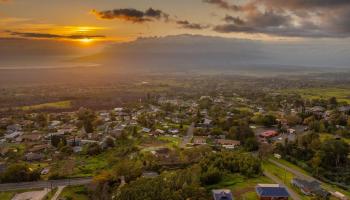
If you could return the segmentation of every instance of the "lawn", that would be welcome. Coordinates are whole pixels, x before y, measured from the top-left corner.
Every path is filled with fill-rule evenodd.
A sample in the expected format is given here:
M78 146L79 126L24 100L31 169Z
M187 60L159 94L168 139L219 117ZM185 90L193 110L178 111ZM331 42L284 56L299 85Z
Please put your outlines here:
M310 99L318 99L316 98L324 99L328 99L332 97L336 97L339 102L344 101L350 103L350 89L348 88L308 88L306 89L295 89L285 90L282 92L295 93L300 94L303 98Z
M16 193L17 192L10 191L8 192L0 192L0 199L3 200L11 200L12 198Z
M177 137L167 136L161 136L156 139L158 139L162 141L165 141L169 143L170 147L177 147L181 142L181 138Z
M49 109L64 109L71 108L71 101L61 101L57 102L53 102L41 104L20 107L21 110L26 110L24 111L32 110Z
M87 200L89 199L87 193L87 188L86 190L85 186L69 186L65 188L64 188L60 195L59 194L59 198L64 198L72 200Z
M206 187L209 191L213 189L230 189L232 192L235 199L241 199L250 200L257 199L257 196L255 192L255 186L259 183L273 183L272 180L271 180L264 176L259 177L255 178L248 178L243 176L239 174L229 174L225 175L222 181L217 184Z

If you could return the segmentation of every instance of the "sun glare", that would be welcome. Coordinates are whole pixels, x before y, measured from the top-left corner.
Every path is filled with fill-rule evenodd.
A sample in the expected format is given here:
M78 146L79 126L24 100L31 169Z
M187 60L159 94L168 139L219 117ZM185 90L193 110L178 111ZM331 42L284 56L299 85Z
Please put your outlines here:
M84 44L89 44L93 42L93 39L87 38L82 38L84 39L80 39L80 42Z

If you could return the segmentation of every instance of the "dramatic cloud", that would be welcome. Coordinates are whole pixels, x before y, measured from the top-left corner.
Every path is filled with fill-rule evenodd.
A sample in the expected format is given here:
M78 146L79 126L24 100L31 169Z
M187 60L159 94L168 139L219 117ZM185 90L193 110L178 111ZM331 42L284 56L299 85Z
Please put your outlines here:
M241 9L241 7L237 5L233 4L229 4L227 1L223 0L203 0L204 3L213 4L218 6L219 7L224 9L237 11Z
M235 17L228 15L226 15L224 19L224 21L226 21L228 23L232 23L238 25L243 25L246 23L239 17Z
M349 20L350 14L350 0L285 0L249 0L237 5L228 3L228 1L222 0L203 0L203 2L219 6L221 8L232 12L233 15L227 15L223 20L226 24L221 24L214 27L213 30L222 33L242 32L251 33L262 33L271 35L301 37L350 37L350 24Z
M149 9L145 11L141 11L136 9L131 8L128 8L124 9L116 9L112 10L100 11L93 10L92 13L93 13L98 17L102 19L118 19L128 21L130 21L134 23L142 23L150 21L164 19L164 20L168 20L169 15L160 10L156 10L152 8L149 8Z
M327 8L343 6L348 6L350 5L350 1L348 0L282 0L284 1L278 0L258 0L255 2L260 3L268 6L275 7L289 8L298 9L305 9L322 8Z
M192 23L186 20L180 20L175 22L177 23L175 24L181 25L182 28L191 29L199 30L208 28L208 26L207 25L203 25L198 23Z
M91 38L89 39L98 38L105 38L105 36L99 35L63 35L44 33L37 33L25 32L21 32L7 31L10 35L17 36L24 38L28 38L47 39L82 39Z

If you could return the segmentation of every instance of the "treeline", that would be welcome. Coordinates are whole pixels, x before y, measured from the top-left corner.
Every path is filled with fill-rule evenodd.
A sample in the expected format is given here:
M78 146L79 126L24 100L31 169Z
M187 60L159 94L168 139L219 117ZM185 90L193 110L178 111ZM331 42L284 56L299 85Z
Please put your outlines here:
M322 178L339 183L345 185L350 185L350 160L348 156L350 152L350 147L348 143L341 139L329 139L322 142L318 133L310 133L298 138L295 142L288 141L284 144L277 144L276 148L276 152L282 155L283 158L296 164L310 172L317 177Z

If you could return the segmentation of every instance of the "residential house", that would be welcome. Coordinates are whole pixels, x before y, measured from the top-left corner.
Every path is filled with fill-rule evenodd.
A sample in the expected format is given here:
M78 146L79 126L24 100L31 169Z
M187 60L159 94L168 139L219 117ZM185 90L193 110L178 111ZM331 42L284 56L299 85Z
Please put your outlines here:
M258 184L255 189L259 199L262 200L288 200L289 196L289 194L287 190L283 187L278 184Z
M21 136L20 135L21 141L26 142L37 142L41 140L42 136L41 134L25 134Z
M32 152L28 153L24 156L26 161L32 162L33 161L38 161L42 160L44 156L42 154L38 153L35 153Z
M293 178L291 181L291 184L300 189L303 194L308 195L312 195L317 196L326 197L330 195L327 191L322 188L319 182L315 181L309 181L297 178Z
M213 198L215 200L232 200L234 199L232 194L230 190L226 189L218 189L216 190L212 190Z
M350 114L350 106L342 106L338 108L338 111L348 114Z
M193 144L196 145L204 145L208 143L206 143L207 137L199 136L195 136L193 139Z

